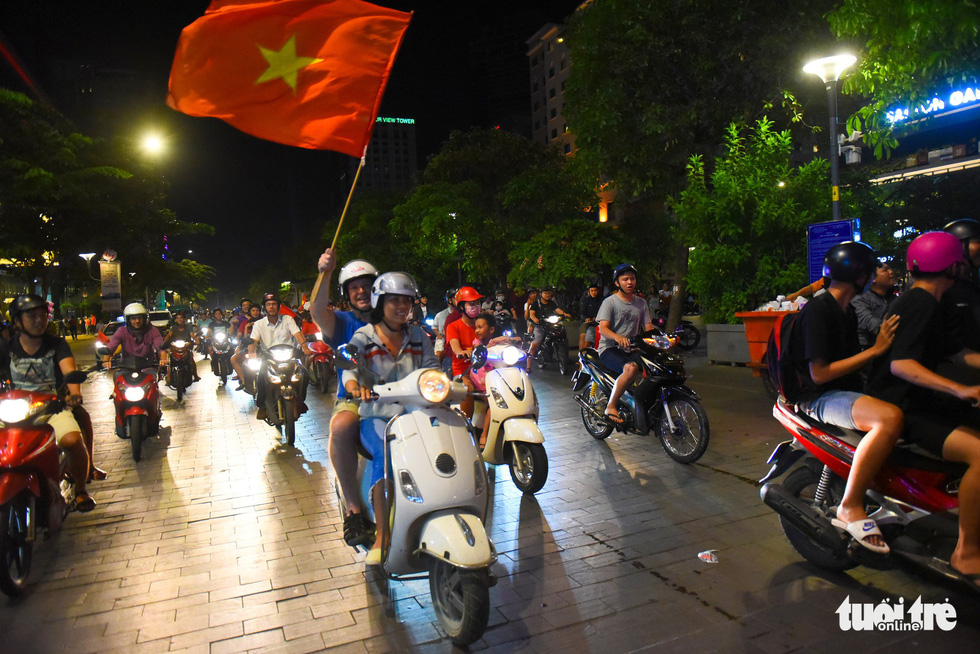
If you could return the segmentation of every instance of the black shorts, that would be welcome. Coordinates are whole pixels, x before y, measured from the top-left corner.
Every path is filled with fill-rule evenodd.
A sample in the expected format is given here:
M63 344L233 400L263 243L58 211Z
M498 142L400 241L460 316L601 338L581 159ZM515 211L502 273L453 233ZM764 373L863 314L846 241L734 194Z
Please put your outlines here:
M905 442L913 443L940 457L945 441L951 433L963 425L980 431L980 410L972 407L965 402L951 396L936 396L935 403L927 408L911 408L905 412L905 430L902 437Z

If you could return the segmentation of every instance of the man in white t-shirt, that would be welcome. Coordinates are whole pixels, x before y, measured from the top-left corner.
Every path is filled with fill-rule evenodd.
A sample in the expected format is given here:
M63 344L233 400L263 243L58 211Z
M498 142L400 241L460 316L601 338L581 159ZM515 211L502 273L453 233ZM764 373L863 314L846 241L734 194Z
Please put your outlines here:
M308 356L311 352L301 331L292 317L279 313L280 302L276 294L268 293L263 298L263 305L266 312L266 316L254 323L250 335L252 341L249 345L249 357L253 359L256 355L256 349L266 350L275 345L297 343ZM263 368L257 377L256 394L256 402L259 408L255 417L259 420L265 420L267 416L265 402L268 380ZM300 401L305 403L306 385L305 378L300 393Z
M613 272L613 281L617 291L604 300L596 317L602 337L599 344L599 357L604 366L620 374L611 392L605 413L608 420L616 424L622 423L618 408L618 401L634 376L640 371L640 367L631 354L622 349L628 347L631 339L643 330L649 331L654 328L646 302L635 295L637 280L637 273L635 267L627 263L622 263Z

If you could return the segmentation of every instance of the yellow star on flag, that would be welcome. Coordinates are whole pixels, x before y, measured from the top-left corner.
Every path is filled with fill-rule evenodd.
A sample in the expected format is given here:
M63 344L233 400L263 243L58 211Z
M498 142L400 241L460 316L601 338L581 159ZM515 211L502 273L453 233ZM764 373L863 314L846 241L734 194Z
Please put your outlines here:
M296 53L295 35L294 33L278 52L258 45L263 56L269 64L269 68L256 80L255 85L281 78L291 89L294 95L296 93L298 72L308 66L324 60L311 57L298 57Z

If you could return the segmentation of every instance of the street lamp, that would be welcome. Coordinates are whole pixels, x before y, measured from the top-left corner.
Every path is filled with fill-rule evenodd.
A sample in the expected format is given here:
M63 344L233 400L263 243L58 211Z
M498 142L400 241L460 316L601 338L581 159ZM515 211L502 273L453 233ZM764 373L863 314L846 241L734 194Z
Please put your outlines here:
M91 259L95 256L95 253L82 253L78 255L86 261L86 270L92 280L97 281L101 281L101 279L96 277L91 273L90 264Z
M838 81L842 73L849 67L855 63L856 59L853 55L842 54L811 61L804 66L803 71L817 75L825 84L828 100L830 127L830 140L831 144L829 157L831 166L833 220L840 220L839 191L839 172L838 168L839 150L839 145L837 141L837 91Z
M146 133L141 140L141 146L145 153L154 157L162 154L165 148L165 144L163 138L159 135L155 133Z

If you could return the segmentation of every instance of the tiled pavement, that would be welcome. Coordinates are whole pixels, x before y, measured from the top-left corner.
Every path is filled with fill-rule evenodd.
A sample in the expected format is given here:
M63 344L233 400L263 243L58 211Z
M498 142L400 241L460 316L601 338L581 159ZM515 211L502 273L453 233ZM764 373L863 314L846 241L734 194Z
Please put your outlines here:
M703 353L691 359L692 384L704 397L713 432L708 453L693 467L672 463L652 438L615 435L600 443L586 435L564 379L549 371L535 375L551 468L547 486L533 499L520 496L504 467L498 469L490 531L500 553L489 628L472 650L548 652L709 651L752 652L895 650L974 652L980 630L980 601L903 570L876 571L860 567L846 574L826 574L804 563L783 538L776 519L760 502L754 481L765 471L765 459L783 435L757 380L745 369L705 365ZM191 388L180 407L165 390L163 435L145 447L143 462L133 464L127 443L112 436L108 380L97 374L83 388L97 429L98 461L111 478L92 487L99 506L91 515L72 514L62 535L38 547L30 593L16 602L0 598L0 652L308 652L329 649L357 652L452 650L434 618L426 582L390 583L390 589L341 542L332 473L326 456L328 404L311 389L311 413L299 420L296 450L276 445L274 429L254 420L245 395L220 388L202 362L203 381ZM842 632L835 611L844 599L870 603L903 596L908 604L921 594L926 601L951 600L959 619L952 632L890 633ZM697 554L717 549L718 564L702 563Z

